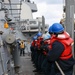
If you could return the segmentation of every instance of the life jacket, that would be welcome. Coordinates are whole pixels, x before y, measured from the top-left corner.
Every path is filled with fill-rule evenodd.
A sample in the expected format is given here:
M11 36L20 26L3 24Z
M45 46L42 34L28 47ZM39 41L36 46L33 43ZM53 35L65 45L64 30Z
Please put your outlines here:
M34 47L37 46L37 40L33 40L35 41L32 41L31 45Z
M51 51L52 45L51 47L52 40L55 36L56 35L52 35L50 39L50 43L48 47Z
M50 45L50 39L49 39L45 41L44 44L44 45L48 44L46 45ZM47 55L47 52L45 51L42 52L44 53L42 54Z
M73 40L67 32L62 33L64 34L60 34L56 37L53 37L51 40L51 46L52 48L52 44L56 41L57 41L61 42L64 46L64 50L60 56L60 59L65 60L71 58L73 56L72 53L72 46L74 41Z
M31 46L35 47L34 46L34 41L32 41Z
M45 41L44 44L46 44L50 45L50 39L49 39Z
M25 44L24 43L20 43L20 48L25 48Z
M37 40L37 46L39 50L41 46L40 42L44 39L42 38L41 38Z

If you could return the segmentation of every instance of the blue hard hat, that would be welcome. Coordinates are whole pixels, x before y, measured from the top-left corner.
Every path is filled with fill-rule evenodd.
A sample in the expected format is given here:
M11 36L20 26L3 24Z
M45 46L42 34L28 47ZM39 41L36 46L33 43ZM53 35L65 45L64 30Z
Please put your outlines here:
M46 40L51 38L50 34L46 34L43 38L43 40Z
M64 31L64 30L63 26L59 23L54 23L52 26L52 32L55 33L59 33L63 31Z
M37 36L35 36L34 35L33 40L37 40Z
M50 26L48 31L51 33L52 33L52 26Z
M37 37L39 37L43 35L41 34L43 33L39 32L37 33Z

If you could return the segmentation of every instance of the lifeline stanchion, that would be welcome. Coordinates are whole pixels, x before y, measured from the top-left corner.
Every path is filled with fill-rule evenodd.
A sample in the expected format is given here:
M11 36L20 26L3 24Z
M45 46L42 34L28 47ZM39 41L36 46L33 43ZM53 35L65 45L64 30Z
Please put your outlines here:
M56 60L55 63L62 75L65 75L58 63Z

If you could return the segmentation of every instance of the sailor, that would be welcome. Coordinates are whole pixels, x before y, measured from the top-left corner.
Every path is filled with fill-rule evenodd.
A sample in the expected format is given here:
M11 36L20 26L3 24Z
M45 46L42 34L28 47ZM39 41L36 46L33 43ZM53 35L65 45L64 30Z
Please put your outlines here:
M44 43L41 47L43 51L41 52L43 53L42 56L42 61L41 59L42 62L41 67L44 74L44 75L48 75L49 71L50 71L49 68L50 68L48 64L47 58L46 57L49 50L48 47L50 44L50 39L51 37L49 33L46 33L44 37L43 38Z
M40 51L41 43L41 42L43 38L42 39L42 34L43 33L39 32L37 34L37 44L36 42L37 46L36 51L37 51L35 61L36 69L32 72L37 72L41 69L39 69L40 63L39 62L40 58L40 54L41 50Z
M48 53L47 58L50 63L54 63L57 62L59 66L64 73L66 75L73 75L73 66L75 63L75 61L73 57L72 50L73 40L70 36L64 29L62 25L58 23L54 23L52 26L52 31L54 34L53 33L54 36L51 40L51 47ZM55 63L55 68L54 72L55 70L55 75L62 75L60 71L60 70L56 64Z
M35 60L36 52L36 48L37 36L34 36L32 40L33 40L31 44L30 51L31 49L31 59L34 64L35 64Z
M21 40L20 47L20 57L23 53L23 56L25 56L25 51L24 53L25 45L23 40Z

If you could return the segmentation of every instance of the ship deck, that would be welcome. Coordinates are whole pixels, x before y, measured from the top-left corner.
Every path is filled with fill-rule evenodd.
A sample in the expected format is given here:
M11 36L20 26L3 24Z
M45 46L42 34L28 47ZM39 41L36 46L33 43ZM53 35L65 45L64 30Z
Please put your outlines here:
M20 56L20 66L19 73L14 75L34 75L36 74L32 71L36 68L33 67L33 64L32 64L30 55L26 54L25 56Z

